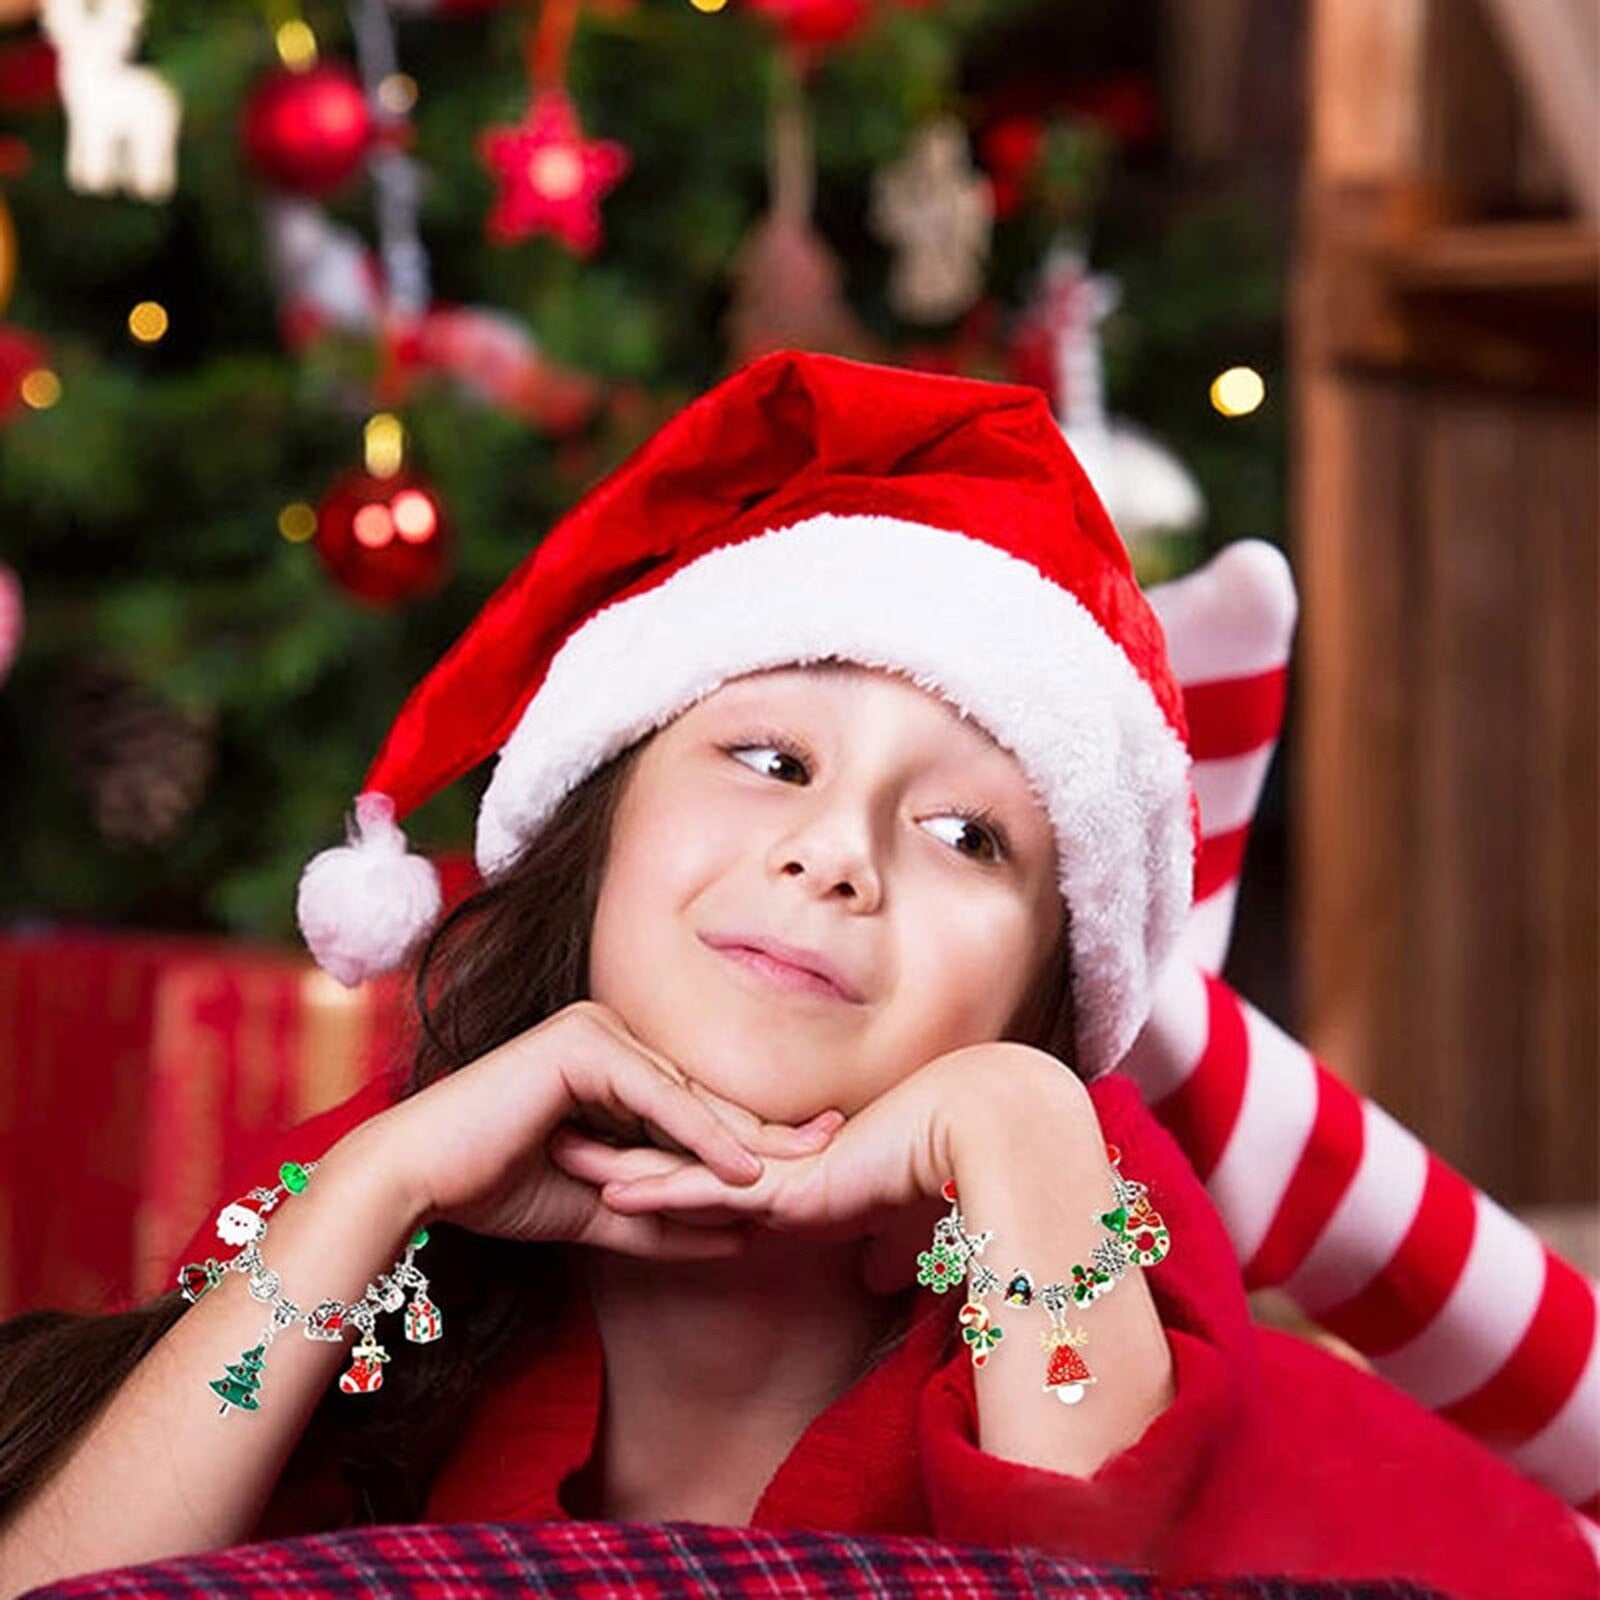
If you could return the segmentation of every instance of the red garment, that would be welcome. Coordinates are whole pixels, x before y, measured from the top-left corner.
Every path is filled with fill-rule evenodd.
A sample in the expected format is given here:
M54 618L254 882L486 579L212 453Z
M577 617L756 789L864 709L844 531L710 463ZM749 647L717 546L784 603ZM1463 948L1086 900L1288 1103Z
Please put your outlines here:
M964 1351L941 1358L957 1297L917 1296L907 1340L813 1421L766 1487L750 1521L754 1528L921 1534L993 1546L1023 1545L1091 1561L1153 1567L1175 1583L1267 1572L1301 1578L1407 1578L1465 1600L1594 1600L1598 1570L1572 1511L1465 1435L1386 1383L1308 1342L1253 1324L1232 1248L1212 1205L1174 1140L1148 1113L1131 1082L1114 1075L1090 1085L1104 1136L1122 1149L1122 1171L1144 1182L1173 1234L1169 1257L1147 1273L1174 1359L1175 1399L1135 1443L1086 1480L989 1457L979 1449L974 1372ZM584 1296L574 1295L561 1323L504 1385L480 1401L461 1444L436 1479L427 1508L429 1521L566 1519L560 1485L590 1458L600 1418L604 1363L591 1311ZM376 1108L370 1090L347 1124ZM336 1136L331 1113L315 1133Z

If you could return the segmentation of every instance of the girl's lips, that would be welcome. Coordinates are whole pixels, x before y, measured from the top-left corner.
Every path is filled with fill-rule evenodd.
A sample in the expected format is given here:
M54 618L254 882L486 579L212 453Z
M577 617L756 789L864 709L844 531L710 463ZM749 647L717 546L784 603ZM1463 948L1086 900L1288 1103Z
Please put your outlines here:
M790 992L811 994L845 1003L852 1003L832 982L813 972L781 961L762 952L743 946L709 946L713 951L777 987Z

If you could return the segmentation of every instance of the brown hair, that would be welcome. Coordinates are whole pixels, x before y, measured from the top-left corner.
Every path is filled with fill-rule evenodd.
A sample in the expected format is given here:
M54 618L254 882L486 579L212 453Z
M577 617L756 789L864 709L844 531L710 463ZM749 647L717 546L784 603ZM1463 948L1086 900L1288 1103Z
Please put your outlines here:
M416 1092L587 995L588 948L615 809L644 739L608 761L570 794L510 867L454 908L422 946L414 968L414 1038L405 1094ZM383 1404L359 1410L341 1405L334 1389L315 1410L280 1479L280 1491L337 1475L350 1494L352 1524L419 1520L433 1477L459 1438L473 1400L501 1359L512 1356L536 1306L542 1316L569 1290L565 1254L557 1247L492 1238L438 1223L429 1250L430 1293L449 1313L451 1338L413 1348L385 1374ZM35 1310L0 1326L0 1525L45 1481L98 1411L187 1306L175 1289L134 1310L107 1315ZM1073 1058L1073 1010L1065 917L1059 941L1006 1036ZM256 1536L312 1531L285 1513L282 1527L262 1526ZM896 1330L869 1354L868 1365L879 1359L903 1336Z

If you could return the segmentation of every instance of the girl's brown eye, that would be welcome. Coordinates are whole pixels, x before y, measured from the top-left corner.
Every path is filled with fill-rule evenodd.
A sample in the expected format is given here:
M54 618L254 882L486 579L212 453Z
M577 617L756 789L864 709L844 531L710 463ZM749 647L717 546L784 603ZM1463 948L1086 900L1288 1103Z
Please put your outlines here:
M772 744L752 744L727 747L729 753L739 760L746 751L770 752L780 762L786 762L803 773L804 769L803 764L796 755L780 746ZM752 770L763 771L766 776L777 776L778 774L771 770L771 763L759 767L753 763L745 763L752 766Z
M962 849L957 845L957 853L968 854L979 860L987 862L1000 860L1004 854L1004 848L996 831L976 818L966 817L959 813L951 813L949 818L961 824L960 837L977 841L978 849L974 851Z

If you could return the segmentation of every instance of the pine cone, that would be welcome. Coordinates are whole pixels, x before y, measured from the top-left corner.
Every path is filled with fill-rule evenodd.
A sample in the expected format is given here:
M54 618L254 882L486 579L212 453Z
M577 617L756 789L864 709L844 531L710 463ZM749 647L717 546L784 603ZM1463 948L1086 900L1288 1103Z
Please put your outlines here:
M153 849L170 841L202 797L214 767L213 719L187 716L118 669L90 663L74 671L61 690L59 723L66 755L77 783L90 801L97 829L109 842Z

